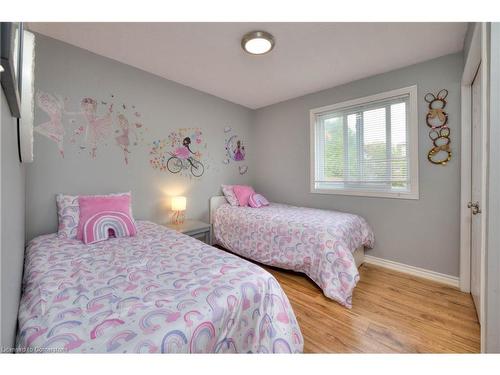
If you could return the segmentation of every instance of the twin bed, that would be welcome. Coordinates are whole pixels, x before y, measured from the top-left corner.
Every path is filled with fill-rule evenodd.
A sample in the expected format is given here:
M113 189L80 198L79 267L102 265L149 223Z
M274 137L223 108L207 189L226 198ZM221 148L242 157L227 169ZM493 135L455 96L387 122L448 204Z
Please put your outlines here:
M20 352L46 352L127 353L133 352L166 353L294 353L303 351L303 340L299 326L285 294L274 277L261 268L236 256L207 245L195 239L150 222L137 221L137 236L111 239L88 246L77 240L63 239L54 234L40 236L31 241L27 248L22 300L20 305L17 347Z
M374 234L365 220L360 216L346 213L286 205L274 203L257 209L249 207L231 206L222 195L210 199L210 219L213 229L213 242L237 254L264 264L303 273L310 277L323 291L326 296L349 308L352 307L352 293L359 279L358 267L364 262L364 247L372 247L374 242Z
M303 337L287 297L274 277L260 267L239 257L159 225L145 221L137 221L137 236L125 238L114 238L87 246L78 240L60 238L56 234L42 235L32 240L27 247L17 342L18 352L31 352L142 353L298 353L303 351ZM234 253L261 263L305 273L323 289L325 295L348 307L352 306L352 292L359 278L357 267L362 260L364 246L373 246L373 233L363 219L355 215L274 204L259 209L229 206L223 197L213 197L209 203L214 241Z

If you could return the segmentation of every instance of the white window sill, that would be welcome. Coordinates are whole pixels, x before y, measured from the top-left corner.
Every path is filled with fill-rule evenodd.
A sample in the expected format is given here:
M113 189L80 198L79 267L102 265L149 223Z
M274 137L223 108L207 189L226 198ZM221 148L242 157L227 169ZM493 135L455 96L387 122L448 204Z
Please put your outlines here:
M418 200L419 198L419 192L390 192L386 191L366 190L344 189L330 189L312 188L309 193L317 194L340 195L345 195L367 197L373 197L388 198L399 199Z

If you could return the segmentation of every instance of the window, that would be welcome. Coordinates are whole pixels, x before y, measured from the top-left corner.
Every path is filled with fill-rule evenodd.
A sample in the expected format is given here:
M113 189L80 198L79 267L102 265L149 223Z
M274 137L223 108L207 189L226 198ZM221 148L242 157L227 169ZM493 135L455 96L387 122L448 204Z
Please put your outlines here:
M311 192L316 193L370 196L413 199L418 199L418 157L417 90L416 86L392 91L325 107L311 110Z

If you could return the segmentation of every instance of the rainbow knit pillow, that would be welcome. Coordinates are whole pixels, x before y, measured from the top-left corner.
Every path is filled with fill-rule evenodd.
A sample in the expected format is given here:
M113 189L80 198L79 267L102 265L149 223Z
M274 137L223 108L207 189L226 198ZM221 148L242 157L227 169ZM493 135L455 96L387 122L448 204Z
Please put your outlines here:
M251 195L248 202L250 207L254 208L258 208L269 205L269 201L263 196L260 194L255 193Z
M134 221L131 215L131 199L130 195L124 195L120 196L79 196L80 216L77 238L82 240L86 244L90 244L106 240L112 237L128 237L136 235L137 232Z

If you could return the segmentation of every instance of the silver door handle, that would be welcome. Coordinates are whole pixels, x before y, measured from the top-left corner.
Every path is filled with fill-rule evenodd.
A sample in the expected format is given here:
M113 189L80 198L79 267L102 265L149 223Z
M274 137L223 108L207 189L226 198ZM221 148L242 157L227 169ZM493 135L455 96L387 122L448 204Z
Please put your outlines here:
M479 202L468 202L468 208L472 208L472 214L475 215L482 213L480 207Z

